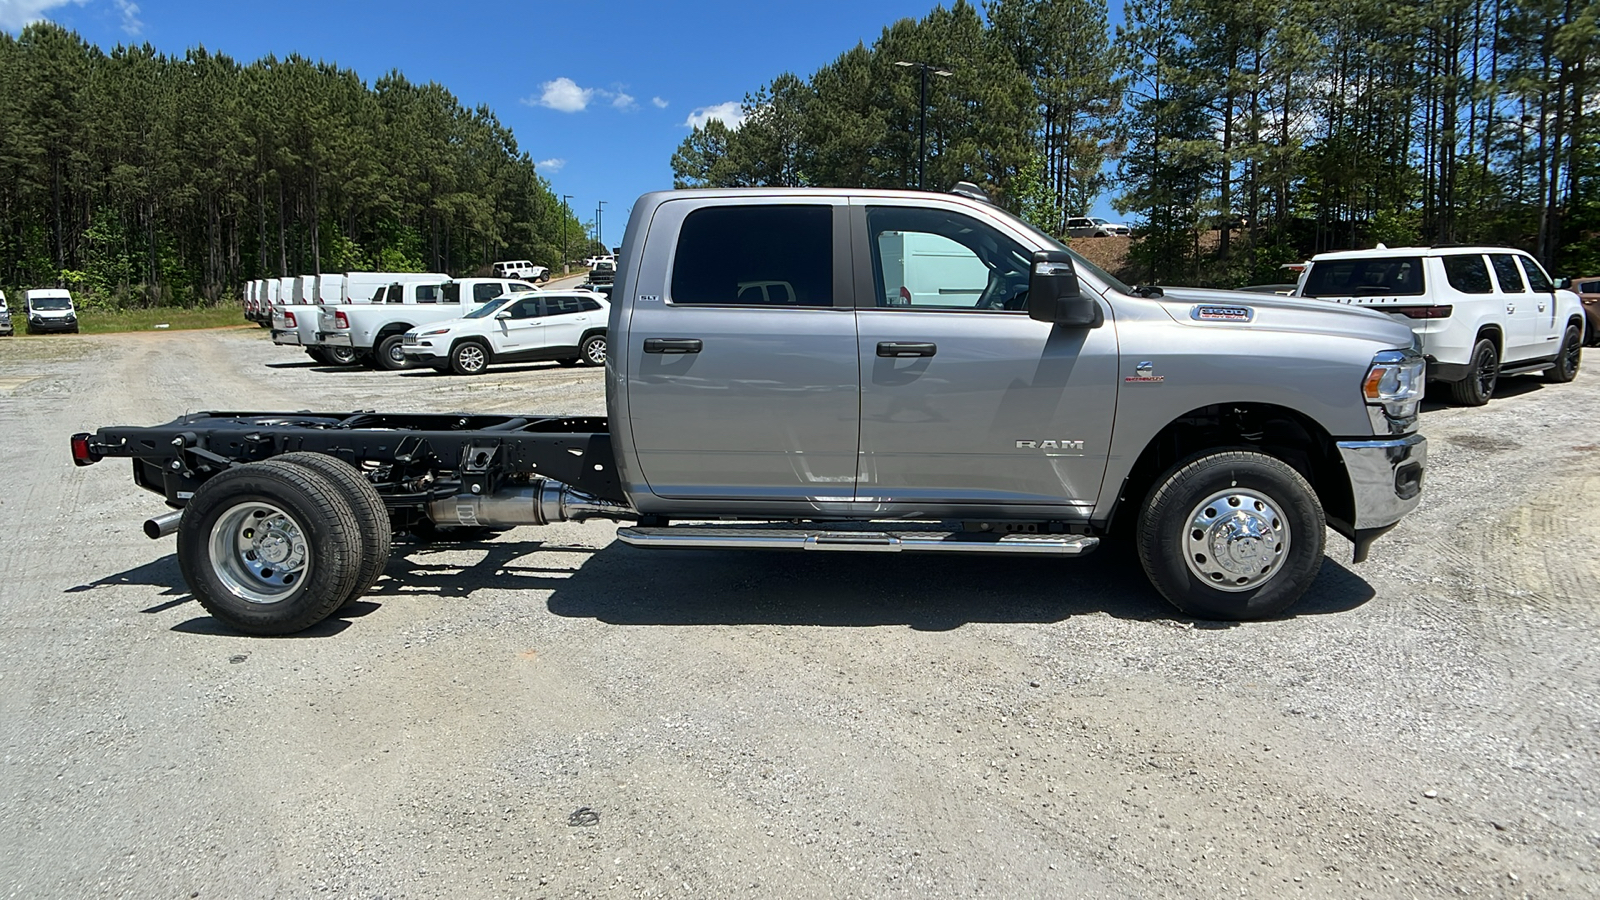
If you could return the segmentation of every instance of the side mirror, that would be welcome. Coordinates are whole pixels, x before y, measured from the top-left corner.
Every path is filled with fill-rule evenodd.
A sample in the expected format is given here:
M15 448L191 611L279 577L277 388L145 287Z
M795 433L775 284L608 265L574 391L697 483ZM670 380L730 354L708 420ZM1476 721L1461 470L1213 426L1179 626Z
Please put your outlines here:
M508 311L502 311L495 314L494 318L498 320L507 320L512 318L512 314Z
M1028 313L1031 318L1068 327L1081 328L1097 328L1104 324L1104 314L1096 296L1081 293L1080 283L1070 255L1061 251L1039 251L1034 254L1029 283Z
M1556 281L1555 285L1558 289L1569 290L1571 289L1572 279L1569 277L1563 277Z

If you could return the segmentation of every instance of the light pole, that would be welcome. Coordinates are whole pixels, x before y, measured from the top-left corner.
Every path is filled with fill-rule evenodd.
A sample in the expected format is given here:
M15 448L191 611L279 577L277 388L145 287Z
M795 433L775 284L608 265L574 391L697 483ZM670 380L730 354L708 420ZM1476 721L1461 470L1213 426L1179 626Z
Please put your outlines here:
M607 201L597 201L597 238L602 246L602 255L606 255L610 252L603 237L603 208Z
M920 71L919 132L919 148L917 189L924 190L924 174L926 151L926 120L928 77L931 74L942 77L949 77L953 72L945 67L921 62L895 61L895 65L901 67L917 67Z
M574 196L562 194L562 207L563 211L562 222L563 244L563 274L570 274L570 250L567 238L567 224L570 214L568 203Z

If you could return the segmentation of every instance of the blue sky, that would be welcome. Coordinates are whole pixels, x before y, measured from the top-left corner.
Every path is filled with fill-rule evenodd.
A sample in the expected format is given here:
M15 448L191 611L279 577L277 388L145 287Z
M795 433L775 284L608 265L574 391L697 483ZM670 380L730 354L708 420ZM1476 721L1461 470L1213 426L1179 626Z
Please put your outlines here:
M631 204L643 192L671 187L670 157L696 120L736 108L739 100L785 70L805 77L860 41L870 44L893 20L925 16L937 0L819 0L780 7L740 0L698 2L515 3L462 0L446 3L405 0L282 0L263 4L208 0L0 0L0 28L15 33L27 20L49 18L107 49L119 43L148 42L161 51L178 54L197 44L247 62L265 55L297 53L352 69L370 83L393 68L417 82L438 81L470 107L486 103L515 134L520 148L533 157L557 194L570 194L579 217L590 221L603 200L605 240L619 244ZM1104 200L1095 214L1111 215Z

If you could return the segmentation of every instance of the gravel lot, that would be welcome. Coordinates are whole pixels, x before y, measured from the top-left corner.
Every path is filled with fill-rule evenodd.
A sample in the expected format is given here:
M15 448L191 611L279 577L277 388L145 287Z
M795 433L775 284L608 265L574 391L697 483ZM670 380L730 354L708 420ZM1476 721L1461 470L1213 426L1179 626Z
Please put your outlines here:
M603 413L602 373L540 364L498 367L482 378L322 369L255 330L0 340L0 754L0 897L1131 897L1592 897L1600 895L1600 553L1600 376L1557 388L1515 378L1486 410L1427 407L1431 466L1424 504L1356 567L1337 536L1318 584L1288 619L1232 627L1174 619L1124 549L1078 561L640 551L616 544L606 523L517 529L489 543L460 547L402 545L368 601L296 639L253 639L225 633L187 596L169 540L147 541L138 525L162 505L132 485L124 460L75 470L67 435L107 424L156 424L188 410L226 408Z

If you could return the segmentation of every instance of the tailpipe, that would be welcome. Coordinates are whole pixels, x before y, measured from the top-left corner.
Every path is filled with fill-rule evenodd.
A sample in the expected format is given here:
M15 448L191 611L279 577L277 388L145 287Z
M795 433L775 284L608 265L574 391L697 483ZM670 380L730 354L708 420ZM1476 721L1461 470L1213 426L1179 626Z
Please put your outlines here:
M524 525L546 525L558 522L604 518L616 520L634 520L639 514L629 506L601 499L574 489L562 483L542 478L532 484L505 489L490 495L460 494L450 498L429 502L427 509L429 518L437 525L508 527Z
M178 510L148 519L143 524L143 531L150 539L159 539L173 534L178 530L183 512Z

